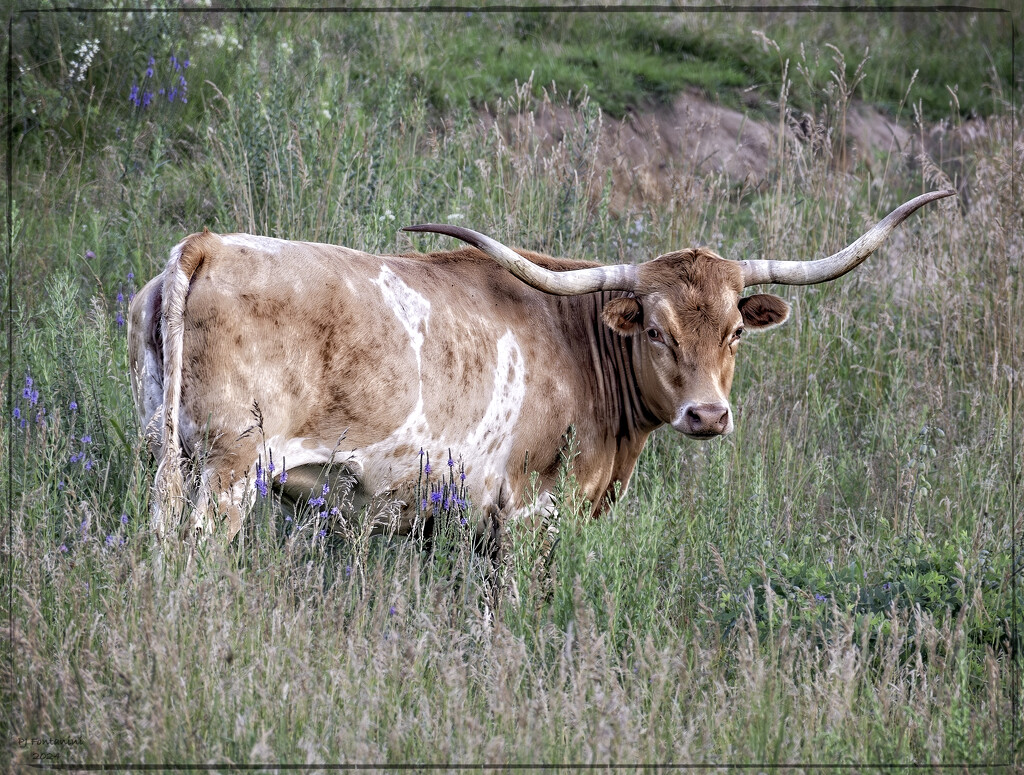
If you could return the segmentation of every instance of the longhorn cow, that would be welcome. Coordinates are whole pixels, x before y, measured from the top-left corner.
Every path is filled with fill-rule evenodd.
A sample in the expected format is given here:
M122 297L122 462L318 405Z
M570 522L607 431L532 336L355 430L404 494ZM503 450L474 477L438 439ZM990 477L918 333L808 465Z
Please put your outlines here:
M187 511L186 527L205 534L224 521L228 538L235 536L271 459L277 463L270 482L294 502L307 496L327 466L335 466L355 479L353 497L356 507L385 492L401 505L392 528L410 531L416 515L414 493L425 451L438 463L452 454L463 461L466 487L484 516L479 529L548 506L571 428L575 434L574 475L596 515L625 489L648 434L665 423L693 439L729 434L735 421L729 398L740 337L784 322L790 309L780 297L759 293L742 297L743 288L766 283L801 285L831 281L856 268L911 212L954 191L927 193L904 204L839 253L815 261L725 260L704 247L668 253L642 264L606 266L511 249L476 231L445 225L419 225L405 230L450 235L473 247L426 254L374 255L343 247L238 234L194 233L172 249L167 267L133 298L129 322L131 383L138 416L158 465L152 496L154 530L161 536ZM183 456L197 475L186 485Z

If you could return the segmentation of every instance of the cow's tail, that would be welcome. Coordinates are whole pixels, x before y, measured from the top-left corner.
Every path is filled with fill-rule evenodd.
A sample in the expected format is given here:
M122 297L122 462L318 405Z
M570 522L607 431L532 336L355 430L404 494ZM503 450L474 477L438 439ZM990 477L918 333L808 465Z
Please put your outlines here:
M185 508L185 488L180 437L180 416L185 305L193 276L209 253L214 235L205 229L201 234L193 234L173 249L164 276L162 296L163 388L163 418L161 455L154 483L153 519L156 532L162 538L169 525L177 524Z

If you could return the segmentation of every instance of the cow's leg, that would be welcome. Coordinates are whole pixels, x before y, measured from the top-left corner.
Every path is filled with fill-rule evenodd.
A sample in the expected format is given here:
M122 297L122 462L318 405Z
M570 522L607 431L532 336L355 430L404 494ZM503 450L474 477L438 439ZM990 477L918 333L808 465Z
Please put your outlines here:
M187 523L188 531L203 537L226 530L224 534L226 541L230 542L241 529L242 521L254 502L256 493L256 463L255 458L248 470L238 471L239 457L233 454L229 459L210 456L203 467L199 489L194 500L194 507Z
M503 526L506 516L497 506L492 504L483 509L481 518L477 522L474 544L474 551L482 556L487 556L491 561L493 569L497 571L500 566L502 555L502 534Z

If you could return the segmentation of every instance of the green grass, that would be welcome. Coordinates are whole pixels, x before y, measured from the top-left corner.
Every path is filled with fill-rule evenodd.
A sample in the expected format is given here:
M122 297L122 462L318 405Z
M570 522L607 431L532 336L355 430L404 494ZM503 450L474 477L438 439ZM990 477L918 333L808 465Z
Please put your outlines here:
M1013 119L967 45L950 52L940 44L956 25L975 43L993 19L864 15L569 15L312 15L44 15L17 19L16 63L27 71L15 86L14 256L15 346L4 386L14 395L2 436L3 484L15 507L2 543L11 568L13 633L3 644L4 765L39 761L227 764L289 762L860 764L1005 763L1020 755L1011 736L1012 662L1012 515L1020 516L1020 383L1009 380L1019 361L1021 204L1011 198ZM647 443L627 495L597 522L584 518L570 475L563 482L559 519L538 529L512 523L497 587L488 562L453 534L425 554L415 540L367 539L356 519L340 522L321 540L305 521L288 530L268 500L256 507L244 543L156 548L147 523L152 471L131 406L122 314L129 294L162 268L171 245L200 227L335 242L378 252L436 245L397 232L406 223L453 219L513 244L570 256L634 262L691 244L708 243L728 257L826 255L911 194L946 185L950 171L900 155L839 170L828 156L796 143L777 150L768 185L752 191L720 176L694 177L666 160L680 184L664 201L614 191L595 149L603 113L639 108L694 85L741 105L743 85L757 85L757 112L785 92L789 114L840 115L855 96L909 113L916 101L950 133L971 110L987 116L957 168L966 196L919 212L857 272L825 287L775 289L794 306L788 324L743 342L733 394L737 431L715 443L693 444L663 428ZM189 54L189 102L134 109L126 98L153 55L164 78L170 53ZM552 78L559 99L588 90L562 140L547 148L526 128ZM79 42L97 37L102 50L82 83L64 77ZM855 91L849 89L867 35L881 42ZM907 74L877 76L896 56L921 72L906 100ZM960 84L958 111L941 98L949 81ZM837 83L834 45L850 64ZM74 738L80 745L36 744L32 739ZM479 120L486 103L503 134ZM791 58L788 89L780 82L784 58ZM759 44L752 28L779 44Z
M864 59L864 77L854 95L895 114L905 105L919 105L924 117L931 121L950 116L951 90L956 93L958 115L989 114L1009 99L1011 58L1007 14L891 13L881 11L839 14L763 13L483 13L394 20L392 44L406 72L422 85L432 104L443 110L487 103L531 78L537 94L555 82L560 93L579 96L584 89L609 114L619 118L628 111L667 101L684 89L697 89L731 106L754 105L769 113L788 61L794 107L811 113L835 88L832 72L848 77ZM376 68L374 60L363 64L357 54L353 69ZM839 51L832 52L819 44L833 41ZM417 28L409 46L409 27Z

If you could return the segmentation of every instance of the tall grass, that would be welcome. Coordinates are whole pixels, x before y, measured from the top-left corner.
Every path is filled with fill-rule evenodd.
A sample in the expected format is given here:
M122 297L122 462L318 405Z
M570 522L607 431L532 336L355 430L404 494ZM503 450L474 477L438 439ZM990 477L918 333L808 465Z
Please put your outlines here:
M416 68L417 56L460 56L450 17L315 17L298 25L285 17L155 15L118 27L117 17L51 18L64 51L85 39L128 40L150 24L167 27L107 62L104 81L43 80L64 99L60 114L22 127L15 148L17 343L7 378L15 398L2 439L5 487L14 508L3 549L11 565L11 638L4 641L5 763L401 763L477 764L662 762L765 765L1006 763L1019 756L1012 733L1019 637L1011 621L1013 537L1020 537L1019 403L1020 203L1011 197L1010 176L1022 174L1012 114L1002 109L977 122L956 172L964 197L918 213L859 271L828 286L781 289L795 311L788 325L744 342L734 391L737 431L714 443L694 444L663 430L651 437L626 495L601 520L588 520L569 472L561 485L559 515L542 525L507 524L504 562L498 571L465 540L442 535L428 554L416 540L368 539L355 517L318 531L288 529L270 499L258 503L246 543L155 547L147 522L150 465L131 407L121 312L133 289L160 269L172 244L202 226L332 242L373 251L407 250L402 224L450 219L524 247L608 261L638 261L687 245L711 244L728 257L810 258L831 252L910 194L948 184L948 161L891 152L880 160L843 162L834 121L811 122L811 134L780 134L770 186L760 192L667 163L678 181L668 200L624 196L616 209L596 149L605 119L596 98L529 79L494 96L487 116L464 106L440 114ZM803 78L816 116L844 116L858 68L823 39L806 57L831 63L828 72L793 64L774 86L778 126L798 125L789 79ZM140 110L127 102L131 80L186 39L198 41L189 53L189 102ZM542 146L533 128L546 102L573 106L575 119L554 146ZM25 80L26 106L50 93Z

